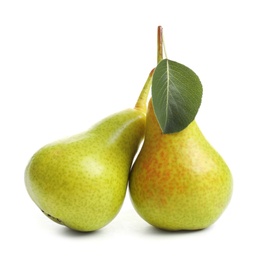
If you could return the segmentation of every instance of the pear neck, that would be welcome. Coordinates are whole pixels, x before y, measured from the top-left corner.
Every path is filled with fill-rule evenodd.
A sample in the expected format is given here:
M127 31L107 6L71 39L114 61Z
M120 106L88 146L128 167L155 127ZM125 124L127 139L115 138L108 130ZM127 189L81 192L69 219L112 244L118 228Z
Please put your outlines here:
M197 135L198 134L202 134L195 120L190 123L186 128L181 131L177 133L167 134L163 134L162 130L159 124L155 114L153 106L152 100L151 98L148 104L148 107L146 121L146 139L152 138L152 139L160 137L163 138L161 137L172 135L179 135L184 136L186 132L193 131L195 131Z

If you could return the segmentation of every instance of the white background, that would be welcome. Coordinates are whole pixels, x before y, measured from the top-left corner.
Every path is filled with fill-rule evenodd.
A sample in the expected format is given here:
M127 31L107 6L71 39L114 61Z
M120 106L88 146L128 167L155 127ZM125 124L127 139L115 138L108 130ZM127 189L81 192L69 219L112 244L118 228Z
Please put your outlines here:
M1 259L52 259L211 259L258 259L259 205L258 125L259 43L258 37L259 11L257 1L248 0L242 1L173 0L125 1L106 0L86 1L22 1L2 0L0 6L0 184ZM94 123L108 115L134 105L137 97L150 71L156 64L156 33L158 24L163 26L168 58L184 64L192 69L200 76L204 89L203 101L197 117L197 121L206 137L225 159L232 171L234 182L234 190L231 203L220 219L208 229L197 232L164 232L154 229L138 216L131 205L128 195L120 212L110 224L97 232L86 234L74 232L47 219L29 198L24 185L24 170L29 159L38 148L49 142L84 131Z

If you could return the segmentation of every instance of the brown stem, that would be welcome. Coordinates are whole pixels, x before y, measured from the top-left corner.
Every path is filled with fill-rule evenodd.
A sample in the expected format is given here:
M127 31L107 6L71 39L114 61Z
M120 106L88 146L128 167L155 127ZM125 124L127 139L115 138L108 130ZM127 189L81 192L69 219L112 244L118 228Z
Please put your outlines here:
M159 63L163 58L163 30L162 26L158 26L157 35L157 63Z

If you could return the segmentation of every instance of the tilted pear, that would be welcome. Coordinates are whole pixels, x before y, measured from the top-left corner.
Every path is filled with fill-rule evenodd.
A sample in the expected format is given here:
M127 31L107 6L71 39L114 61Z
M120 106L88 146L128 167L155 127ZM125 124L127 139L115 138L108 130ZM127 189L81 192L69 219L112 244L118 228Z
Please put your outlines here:
M108 224L118 213L123 203L127 186L129 173L132 161L144 136L146 118L145 114L146 104L146 100L150 87L151 73L142 91L134 109L128 109L110 116L101 121L84 133L46 145L33 155L25 171L25 182L27 190L32 199L43 212L54 221L64 225L72 229L82 231L93 231L101 228Z
M130 194L134 207L141 217L153 226L167 230L196 230L205 228L209 226L217 220L226 207L230 199L232 191L232 179L230 171L228 167L222 158L206 140L195 121L178 133L167 134L163 134L161 130L154 112L151 98L148 106L146 131L144 144L132 169L129 181Z

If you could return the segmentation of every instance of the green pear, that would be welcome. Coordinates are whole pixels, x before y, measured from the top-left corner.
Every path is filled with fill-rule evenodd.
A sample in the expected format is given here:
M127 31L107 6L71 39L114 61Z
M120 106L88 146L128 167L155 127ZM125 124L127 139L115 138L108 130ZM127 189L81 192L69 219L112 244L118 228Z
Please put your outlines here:
M26 168L25 175L25 184L28 192L31 198L42 211L47 216L54 221L75 230L82 231L93 231L101 228L108 224L118 213L123 203L127 186L129 173L132 162L140 144L144 137L146 118L146 101L151 83L151 72L141 93L134 109L128 109L112 115L104 119L85 132L47 145L42 148L34 154Z
M141 150L134 164L130 175L129 186L131 199L136 210L142 218L152 225L158 228L168 230L197 230L206 228L215 222L223 212L230 200L232 192L232 179L230 171L228 167L222 158L208 142L203 135L195 121L191 122L185 129L179 132L170 134L163 134L161 130L153 109L152 98L148 105L145 139Z

